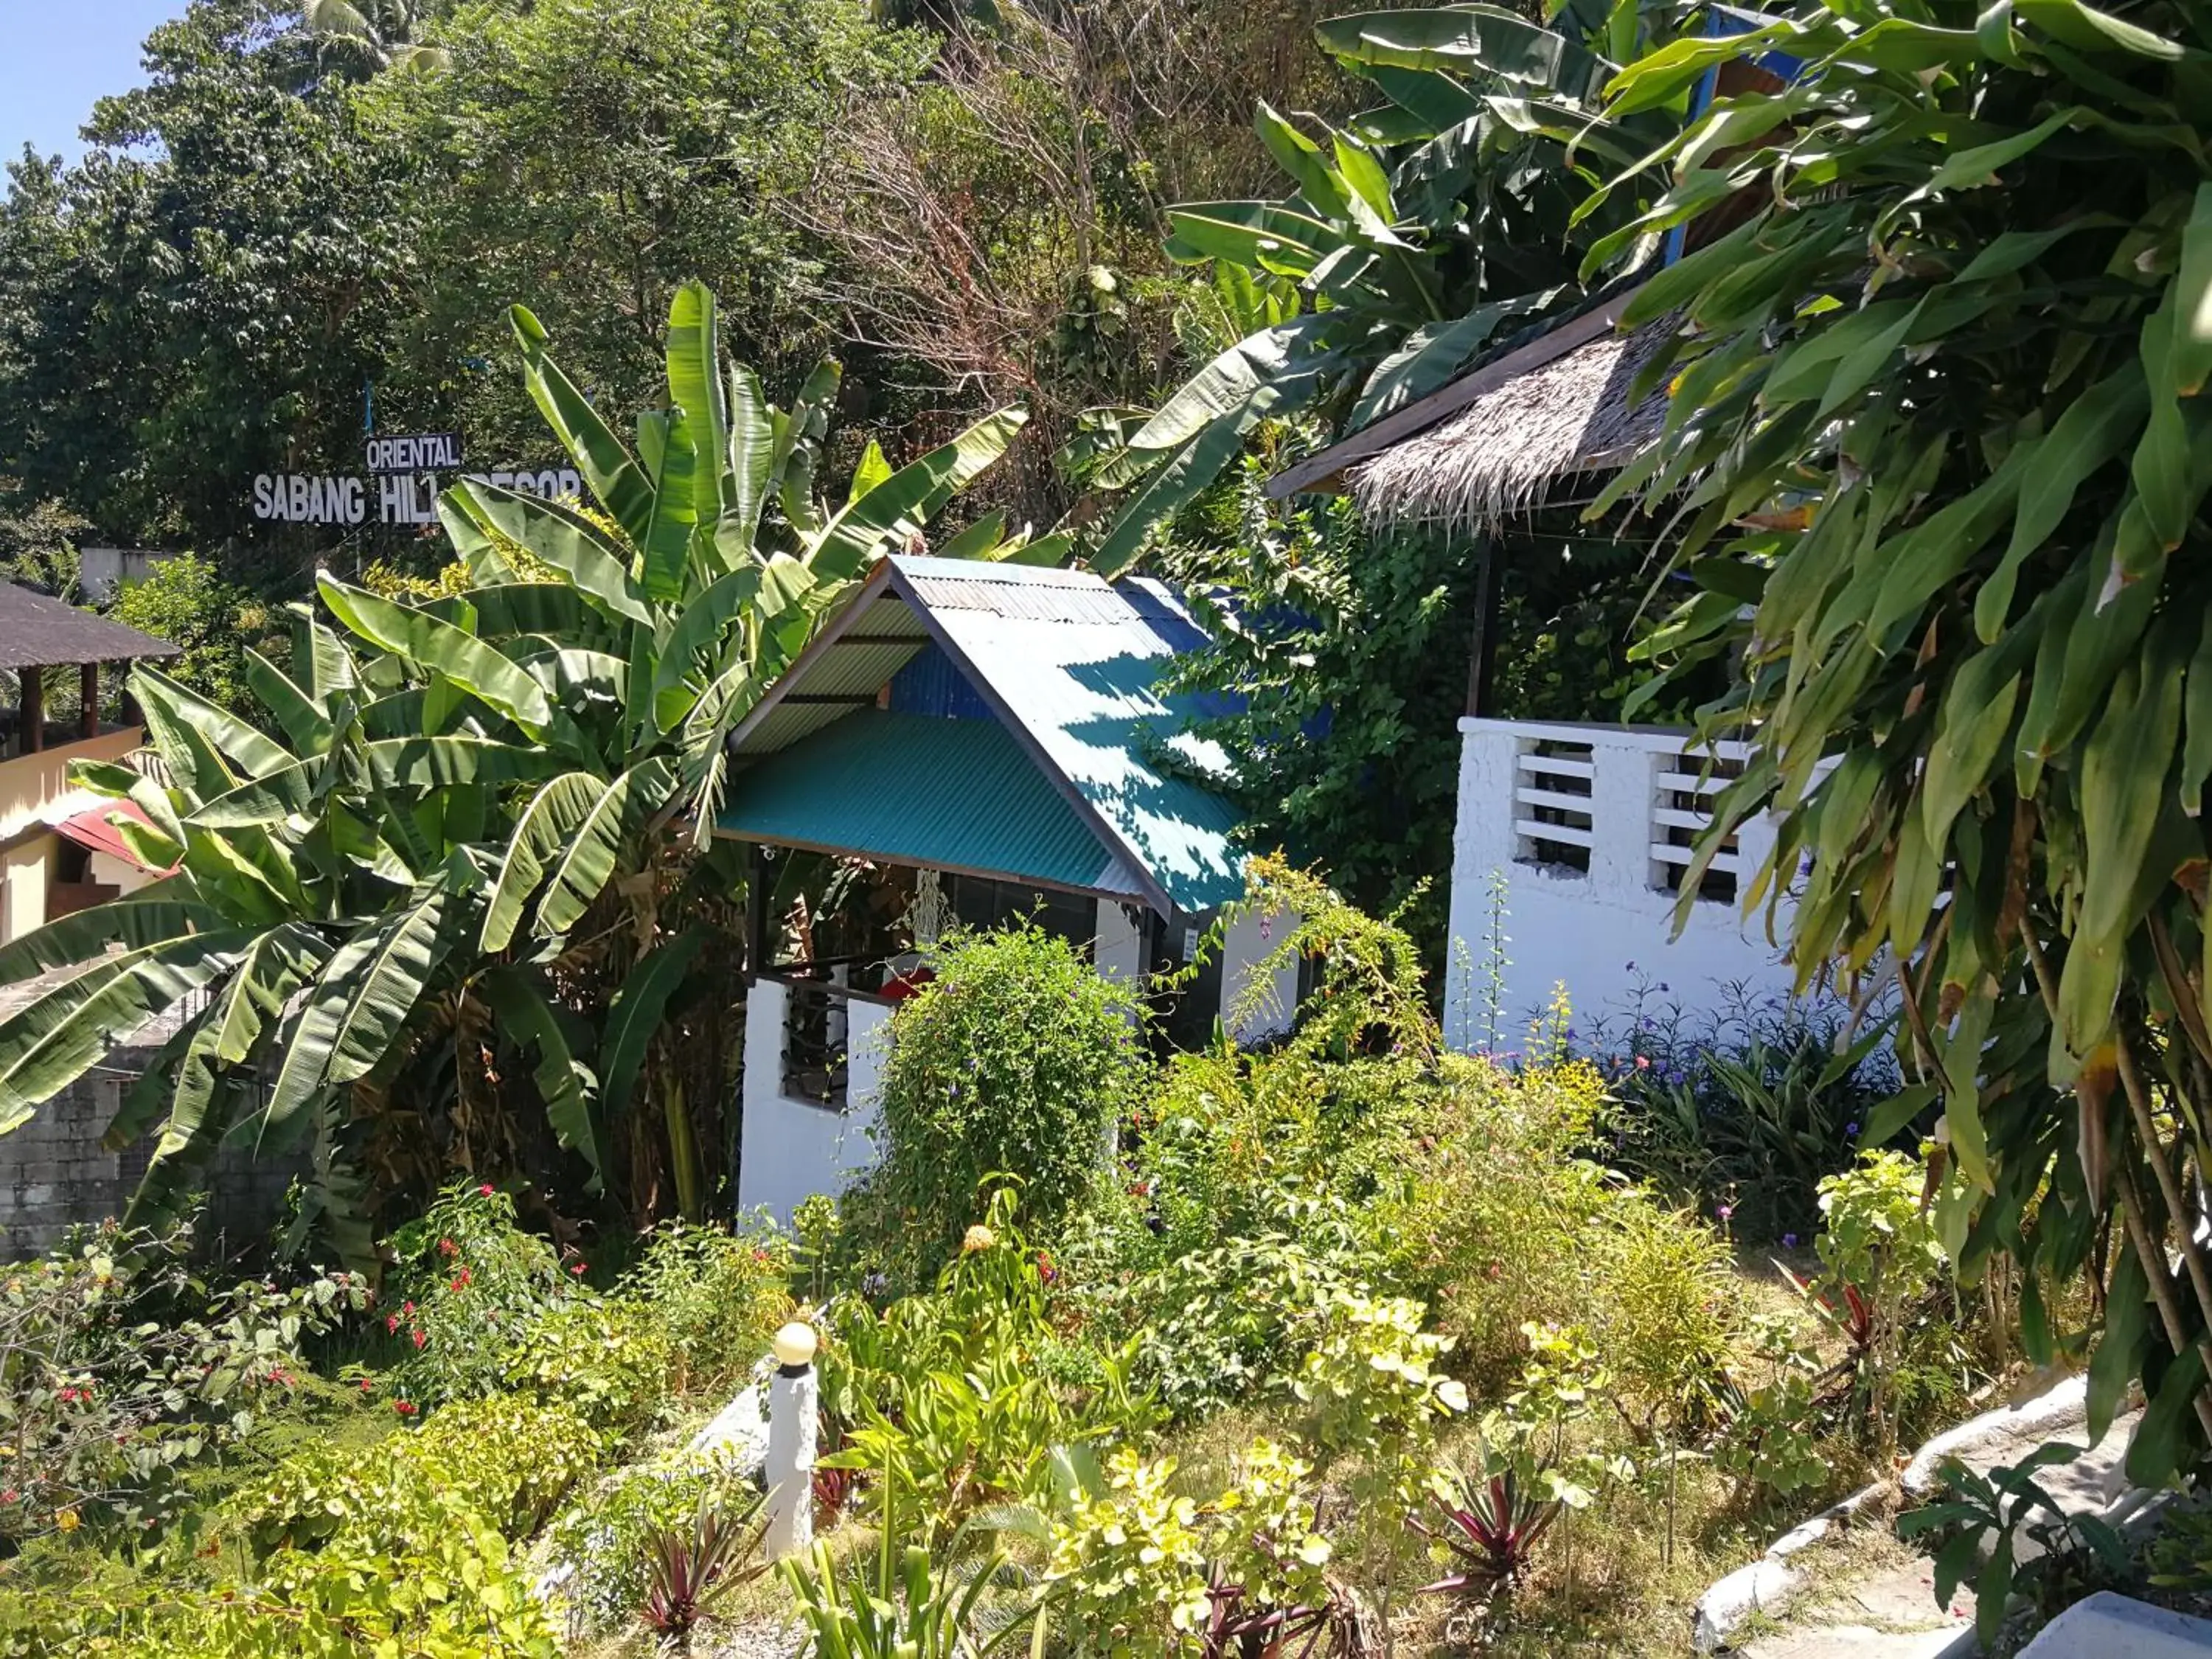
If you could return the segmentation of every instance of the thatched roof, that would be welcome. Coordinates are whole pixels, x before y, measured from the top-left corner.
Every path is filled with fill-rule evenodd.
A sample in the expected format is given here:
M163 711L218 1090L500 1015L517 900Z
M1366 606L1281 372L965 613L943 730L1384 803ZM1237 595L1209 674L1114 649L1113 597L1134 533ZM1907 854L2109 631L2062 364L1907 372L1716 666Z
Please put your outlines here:
M1610 331L1493 386L1457 413L1383 449L1343 474L1363 513L1370 521L1437 526L1472 532L1539 505L1562 477L1617 468L1659 435L1668 404L1663 386L1631 406L1630 390L1638 374L1679 327L1679 318L1668 315L1628 334Z
M175 657L181 653L174 644L13 584L0 582L0 669L19 670L32 667Z

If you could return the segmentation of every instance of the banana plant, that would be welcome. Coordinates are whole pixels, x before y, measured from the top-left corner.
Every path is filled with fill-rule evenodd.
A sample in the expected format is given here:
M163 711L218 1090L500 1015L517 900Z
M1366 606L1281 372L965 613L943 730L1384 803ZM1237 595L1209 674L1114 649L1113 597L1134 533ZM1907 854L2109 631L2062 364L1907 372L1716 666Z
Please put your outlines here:
M1169 397L1088 479L1102 491L1129 491L1085 557L1103 574L1118 574L1144 552L1153 532L1216 481L1262 422L1303 417L1348 434L1440 387L1485 348L1572 305L1583 293L1577 267L1581 251L1643 210L1632 191L1578 216L1577 177L1590 183L1630 165L1679 128L1687 100L1615 118L1602 105L1605 83L1638 43L1668 39L1676 9L1620 2L1601 12L1589 3L1558 9L1548 27L1488 3L1368 13L1323 21L1318 41L1346 70L1369 82L1385 101L1338 129L1258 106L1255 129L1293 189L1282 198L1187 204L1170 210L1169 255L1182 264L1212 264L1216 291L1251 325ZM1648 245L1619 250L1605 274L1632 265Z
M742 870L708 841L726 735L832 608L885 552L922 546L932 518L1006 449L1024 416L1003 410L898 470L872 444L838 505L816 487L839 373L825 363L787 410L770 404L751 371L720 363L713 297L696 283L675 296L667 345L669 407L640 417L634 447L619 440L552 360L536 319L514 311L528 387L591 490L592 505L547 501L482 483L457 484L439 510L472 585L421 604L319 576L320 612L301 611L289 672L255 656L250 672L273 736L149 669L134 678L158 767L81 766L80 783L137 805L147 821L122 828L148 866L174 872L137 894L58 921L0 951L0 986L68 971L0 1024L0 1134L16 1127L156 1015L183 1013L156 1068L128 1095L107 1135L118 1146L160 1127L140 1213L169 1209L226 1139L313 1155L312 1212L349 1257L368 1252L357 1154L368 1148L387 1179L434 1183L445 1171L421 1165L441 1137L470 1167L530 1143L514 1102L568 1152L588 1194L624 1176L635 1208L663 1186L699 1201L698 1148L722 1143L631 1103L714 1111L727 1077L686 1081L673 1024L715 984L697 965L741 960ZM1063 544L1030 541L991 514L937 548L945 555L1049 559ZM712 1031L726 1009L690 1009Z

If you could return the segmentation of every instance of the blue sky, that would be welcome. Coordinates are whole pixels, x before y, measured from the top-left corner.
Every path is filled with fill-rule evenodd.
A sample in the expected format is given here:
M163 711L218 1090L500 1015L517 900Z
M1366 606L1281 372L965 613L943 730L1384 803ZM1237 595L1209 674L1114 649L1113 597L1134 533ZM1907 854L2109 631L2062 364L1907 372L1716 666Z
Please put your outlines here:
M14 160L27 140L40 151L74 158L82 149L76 131L100 96L127 89L141 82L140 43L156 23L183 14L187 0L0 0L0 160Z

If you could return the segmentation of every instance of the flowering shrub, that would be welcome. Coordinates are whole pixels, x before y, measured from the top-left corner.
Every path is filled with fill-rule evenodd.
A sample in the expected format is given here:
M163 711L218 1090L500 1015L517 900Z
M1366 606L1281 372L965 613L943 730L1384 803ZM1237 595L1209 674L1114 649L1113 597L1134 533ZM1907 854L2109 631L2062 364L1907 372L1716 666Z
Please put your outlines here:
M148 1531L170 1513L177 1496L171 1477L183 1466L251 1428L261 1401L283 1398L305 1369L298 1343L368 1304L368 1287L355 1276L340 1273L290 1287L251 1280L212 1294L186 1269L187 1234L162 1240L109 1224L87 1231L40 1259L0 1269L0 1540L16 1540L100 1521ZM197 1316L162 1321L150 1316L179 1307L198 1310Z
M404 1346L396 1374L403 1397L420 1405L496 1393L506 1382L514 1352L541 1317L585 1293L550 1243L517 1225L513 1198L488 1183L459 1183L446 1188L422 1217L395 1235L391 1243L398 1263L382 1323L386 1335Z

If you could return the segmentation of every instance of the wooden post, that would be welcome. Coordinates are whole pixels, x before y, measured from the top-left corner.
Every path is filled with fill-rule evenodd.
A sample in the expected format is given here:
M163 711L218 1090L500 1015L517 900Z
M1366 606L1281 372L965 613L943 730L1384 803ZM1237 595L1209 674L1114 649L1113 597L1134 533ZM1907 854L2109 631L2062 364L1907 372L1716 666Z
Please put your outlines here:
M100 721L100 668L96 661L82 664L80 672L81 712L81 736L88 740L98 736Z
M1494 660L1499 617L1499 594L1494 539L1486 538L1479 553L1475 597L1475 620L1473 633L1466 712L1470 717L1484 714L1492 702L1494 680Z
M44 748L44 721L43 667L33 665L20 670L21 695L19 716L22 727L22 753L36 753Z
M119 671L122 676L118 714L119 721L125 726L143 725L143 714L131 690L129 677L131 664L127 659L121 663Z

